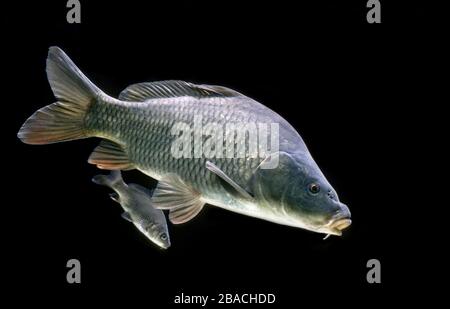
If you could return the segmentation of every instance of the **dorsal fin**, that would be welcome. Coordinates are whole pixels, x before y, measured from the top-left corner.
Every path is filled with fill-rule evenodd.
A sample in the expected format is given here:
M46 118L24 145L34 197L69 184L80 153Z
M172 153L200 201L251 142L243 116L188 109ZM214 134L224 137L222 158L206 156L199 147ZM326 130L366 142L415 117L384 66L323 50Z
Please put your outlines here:
M185 96L189 96L198 98L207 97L232 97L243 96L243 95L231 89L222 86L202 85L198 85L182 81L172 80L166 81L150 82L134 84L129 86L119 94L119 100L126 101L143 102L150 99L163 98L169 98Z

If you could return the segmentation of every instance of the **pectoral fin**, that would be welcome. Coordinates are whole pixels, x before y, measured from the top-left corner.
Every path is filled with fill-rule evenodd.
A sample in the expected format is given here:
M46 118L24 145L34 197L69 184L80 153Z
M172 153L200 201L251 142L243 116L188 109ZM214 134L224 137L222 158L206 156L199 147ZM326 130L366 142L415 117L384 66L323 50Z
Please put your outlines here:
M120 199L119 195L115 192L111 193L109 195L112 200L118 203L120 203Z
M130 218L130 214L127 212L123 212L121 215L122 218L132 223L133 222L131 216Z
M218 167L216 165L209 161L207 161L206 164L206 168L215 174L222 180L227 184L230 186L241 195L246 198L249 199L253 199L253 196L243 188L235 182L228 176Z
M191 187L185 184L183 180L177 174L168 174L161 179L153 193L152 200L153 206L158 209L163 209L170 210L169 217L170 221L174 224L179 224L187 222L196 216L200 212L204 205L204 203L201 199L201 194Z

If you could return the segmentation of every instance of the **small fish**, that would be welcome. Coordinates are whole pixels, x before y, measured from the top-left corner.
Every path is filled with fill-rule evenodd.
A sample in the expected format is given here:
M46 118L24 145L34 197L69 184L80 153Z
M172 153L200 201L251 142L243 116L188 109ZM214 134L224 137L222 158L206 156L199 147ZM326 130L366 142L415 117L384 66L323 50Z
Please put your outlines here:
M57 102L37 110L23 125L17 135L26 144L47 144L91 137L99 137L104 139L91 155L88 162L102 169L115 170L136 169L159 181L152 198L153 207L170 210L169 218L174 225L186 222L198 215L206 203L231 211L281 224L297 227L320 233L338 235L351 224L350 212L347 206L340 202L337 194L313 159L299 133L281 116L258 102L234 90L220 86L198 85L182 81L165 81L134 84L123 90L117 99L105 94L84 75L61 49L51 46L47 60L47 76ZM178 158L173 155L172 147L177 137L171 131L178 122L193 123L201 115L203 125L214 123L224 126L230 123L276 123L279 128L279 147L264 157L253 157L247 152L244 157L223 158L219 157ZM279 162L276 168L265 168L275 157ZM233 140L234 136L226 136L226 141L237 147ZM293 93L293 98L298 101L298 93Z
M110 194L111 198L122 206L123 210L122 217L133 224L150 240L161 248L166 249L171 246L166 218L162 210L153 208L151 200L151 191L137 184L127 184L123 181L120 171L111 171L110 175L98 175L93 177L92 181L97 184L106 186L116 191Z

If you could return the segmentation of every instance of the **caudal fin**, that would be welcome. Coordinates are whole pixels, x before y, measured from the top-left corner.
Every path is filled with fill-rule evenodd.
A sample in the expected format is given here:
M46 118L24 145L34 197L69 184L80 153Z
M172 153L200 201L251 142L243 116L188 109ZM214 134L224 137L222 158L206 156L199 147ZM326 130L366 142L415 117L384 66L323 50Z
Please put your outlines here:
M122 178L121 173L119 170L113 170L115 171L111 171L109 175L97 175L92 178L92 182L96 183L95 184L107 186L111 188L122 185L125 185Z
M48 55L46 68L48 80L55 96L58 100L57 102L37 110L31 117L27 119L18 132L18 136L24 143L31 144L47 144L84 138L88 137L83 125L85 116L90 104L94 102L101 92L77 67L63 51L57 47L50 47Z

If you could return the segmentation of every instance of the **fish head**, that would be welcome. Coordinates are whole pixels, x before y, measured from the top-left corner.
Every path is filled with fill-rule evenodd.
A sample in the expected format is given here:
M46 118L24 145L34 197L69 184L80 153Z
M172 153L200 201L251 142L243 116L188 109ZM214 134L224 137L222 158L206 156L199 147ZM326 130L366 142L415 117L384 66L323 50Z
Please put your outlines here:
M164 224L152 222L149 221L144 223L139 227L138 227L144 235L154 243L160 247L160 248L165 249L169 248L171 245L168 228L166 223Z
M321 233L336 235L342 235L342 230L348 227L351 223L351 215L348 207L340 202L336 192L328 182L308 152L292 154L280 151L276 153L278 163L275 167L266 169L263 162L253 175L250 185L256 201L266 209L270 214L272 221Z

